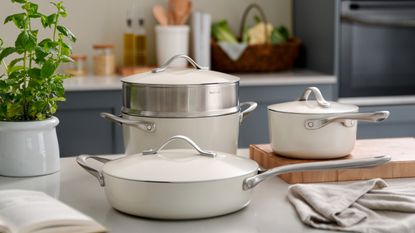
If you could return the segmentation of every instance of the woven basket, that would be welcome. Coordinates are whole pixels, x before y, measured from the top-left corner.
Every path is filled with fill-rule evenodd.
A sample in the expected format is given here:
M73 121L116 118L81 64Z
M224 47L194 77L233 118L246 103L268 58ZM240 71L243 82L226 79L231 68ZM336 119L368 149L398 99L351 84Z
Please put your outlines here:
M221 48L215 40L211 40L211 54L212 58L211 65L213 70L225 72L266 72L286 70L292 68L295 60L298 55L301 42L299 39L294 37L289 39L287 42L273 45L268 40L265 44L249 45L237 61L231 60L225 52ZM258 10L264 22L267 23L266 18L261 8L256 4L251 4L246 9L243 15L241 25L240 35L242 38L243 29L245 25L246 18L250 10L254 8ZM270 38L267 34L265 38Z

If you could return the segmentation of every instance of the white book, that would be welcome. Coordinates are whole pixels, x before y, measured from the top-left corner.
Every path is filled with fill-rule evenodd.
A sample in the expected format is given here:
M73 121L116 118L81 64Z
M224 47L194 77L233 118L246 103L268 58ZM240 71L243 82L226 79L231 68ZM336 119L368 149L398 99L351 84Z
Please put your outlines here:
M2 190L0 193L0 233L55 233L66 232L83 233L106 232L105 228L91 218L61 202L53 198L42 192L23 190Z

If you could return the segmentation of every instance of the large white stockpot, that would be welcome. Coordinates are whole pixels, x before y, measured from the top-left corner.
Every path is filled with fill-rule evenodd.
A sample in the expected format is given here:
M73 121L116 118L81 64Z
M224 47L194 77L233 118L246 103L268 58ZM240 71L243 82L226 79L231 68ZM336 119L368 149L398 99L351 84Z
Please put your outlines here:
M190 137L201 146L229 153L236 153L238 143L239 127L244 118L256 108L257 104L253 102L239 103L238 93L239 83L239 78L234 76L209 70L196 64L191 58L185 55L176 55L162 66L152 71L127 77L122 79L123 87L123 100L122 115L118 116L108 113L102 113L101 116L123 125L123 132L126 154L136 154L148 149L153 148L172 136L180 134ZM185 59L196 68L167 68L173 60L180 58ZM184 142L174 142L168 148L184 148L189 147Z
M342 157L348 155L352 150L355 144L357 127L357 120L376 122L386 119L389 115L389 111L379 111L371 113L358 113L359 108L355 105L343 104L335 102L329 102L324 99L318 88L314 87L308 87L297 101L276 104L268 106L268 115L271 146L275 153L288 157L306 159L326 159ZM314 93L316 100L308 100L310 93Z

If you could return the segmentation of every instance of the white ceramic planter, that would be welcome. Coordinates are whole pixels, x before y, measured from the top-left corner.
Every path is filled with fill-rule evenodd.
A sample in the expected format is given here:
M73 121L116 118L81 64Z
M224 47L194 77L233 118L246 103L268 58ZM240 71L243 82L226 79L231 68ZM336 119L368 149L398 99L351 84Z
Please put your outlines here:
M0 120L0 175L7 176L23 177L28 176L36 176L50 174L58 171L60 167L59 158L59 149L56 131L56 127L59 123L58 118L52 117L46 120L40 121L8 122Z

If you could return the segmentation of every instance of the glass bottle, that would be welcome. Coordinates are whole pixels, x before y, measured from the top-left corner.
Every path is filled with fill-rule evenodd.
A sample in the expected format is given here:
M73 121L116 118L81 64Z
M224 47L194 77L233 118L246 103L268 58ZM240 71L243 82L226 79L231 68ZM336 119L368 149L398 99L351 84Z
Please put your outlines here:
M147 38L146 31L144 25L144 19L143 17L139 15L138 20L138 24L135 33L135 61L135 65L138 66L143 66L147 65Z
M130 8L127 12L126 25L127 27L125 32L123 36L124 44L123 54L124 56L124 66L131 67L135 65L135 36L133 28L133 18L131 13L131 9Z

